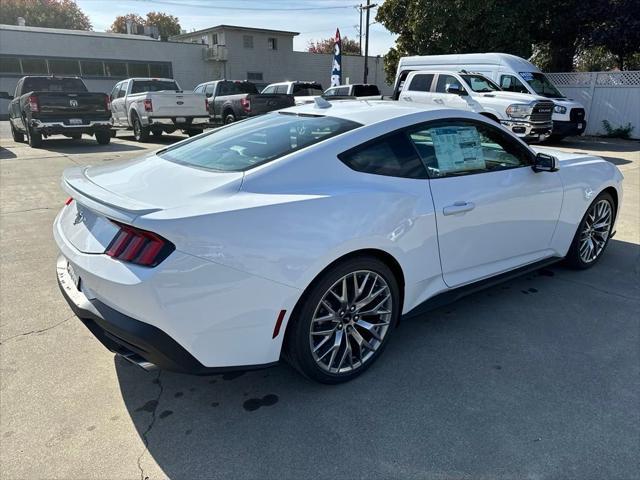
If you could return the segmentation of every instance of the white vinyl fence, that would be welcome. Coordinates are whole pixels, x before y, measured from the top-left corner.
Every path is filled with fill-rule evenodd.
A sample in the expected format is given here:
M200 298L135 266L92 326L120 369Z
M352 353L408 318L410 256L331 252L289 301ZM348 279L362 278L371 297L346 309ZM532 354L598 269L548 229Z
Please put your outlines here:
M547 74L548 78L568 97L577 100L585 106L587 125L585 135L600 135L604 133L603 120L609 121L613 128L626 125L630 123L634 128L631 134L631 138L640 139L640 71L621 71L617 72L587 72L553 73Z

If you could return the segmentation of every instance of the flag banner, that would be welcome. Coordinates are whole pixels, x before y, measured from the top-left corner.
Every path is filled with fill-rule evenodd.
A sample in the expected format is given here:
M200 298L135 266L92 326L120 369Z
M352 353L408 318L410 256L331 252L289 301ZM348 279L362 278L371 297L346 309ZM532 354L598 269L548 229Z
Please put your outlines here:
M336 32L334 44L334 55L332 68L331 79L331 87L341 85L342 81L341 62L341 39L339 29L337 29Z

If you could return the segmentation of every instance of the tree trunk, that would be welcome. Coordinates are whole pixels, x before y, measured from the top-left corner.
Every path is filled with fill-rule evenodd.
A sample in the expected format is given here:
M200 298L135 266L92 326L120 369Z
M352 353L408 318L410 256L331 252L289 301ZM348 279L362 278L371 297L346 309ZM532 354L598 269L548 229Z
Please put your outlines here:
M549 72L569 72L573 70L573 62L576 51L575 45L554 45L552 42L549 49L550 59Z

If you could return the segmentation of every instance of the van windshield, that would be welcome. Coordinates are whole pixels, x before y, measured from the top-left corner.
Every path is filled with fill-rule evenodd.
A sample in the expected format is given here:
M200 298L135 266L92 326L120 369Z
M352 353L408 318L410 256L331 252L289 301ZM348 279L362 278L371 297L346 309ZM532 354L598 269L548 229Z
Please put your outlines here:
M361 126L361 124L341 118L322 116L301 116L282 112L258 116L218 129L194 139L167 149L159 154L160 158L185 165L220 172L237 172L244 171L273 160L305 147L309 146Z
M474 92L482 93L486 92L499 91L502 89L499 86L487 78L481 75L465 74L461 76L467 84Z
M544 74L537 72L519 72L520 76L526 81L537 94L549 98L565 98L565 96L560 92L557 89L547 78Z

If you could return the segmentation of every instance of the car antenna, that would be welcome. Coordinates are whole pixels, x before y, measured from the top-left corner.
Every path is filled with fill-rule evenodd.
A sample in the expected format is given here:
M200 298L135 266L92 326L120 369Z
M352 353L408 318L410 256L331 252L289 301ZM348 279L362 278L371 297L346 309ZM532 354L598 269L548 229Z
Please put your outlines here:
M325 99L319 96L314 98L315 106L315 108L319 108L324 109L333 107L331 103Z

